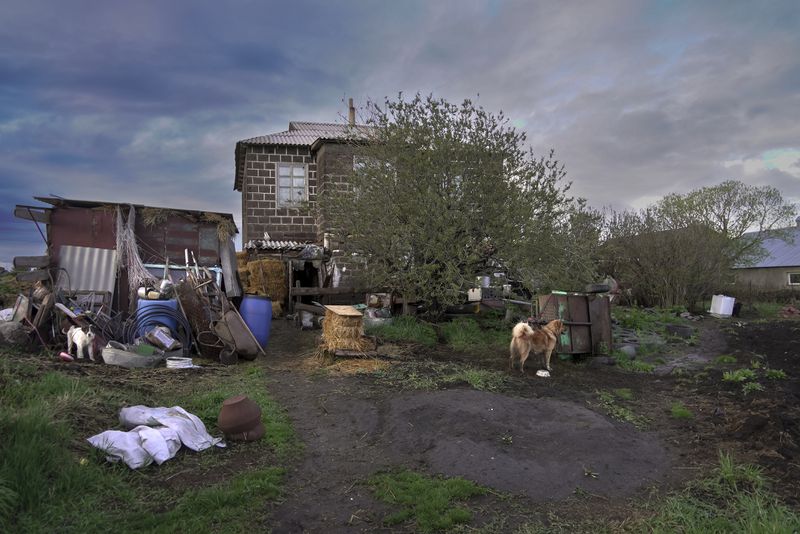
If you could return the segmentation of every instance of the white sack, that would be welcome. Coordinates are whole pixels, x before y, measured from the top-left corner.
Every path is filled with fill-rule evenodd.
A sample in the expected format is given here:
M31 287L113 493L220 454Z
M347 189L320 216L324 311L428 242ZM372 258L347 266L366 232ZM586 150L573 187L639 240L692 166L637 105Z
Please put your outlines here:
M225 446L221 438L213 438L207 431L201 420L194 415L177 406L169 408L162 407L154 408L139 405L123 408L120 412L120 422L126 429L141 425L152 426L164 426L170 428L176 432L181 442L190 449L197 451L201 451L215 445L221 447Z
M175 456L181 445L177 433L167 427L153 428L145 426L139 426L127 432L119 431L106 431L87 439L91 445L105 452L107 460L111 462L124 461L131 469L137 469L149 465L155 461L158 465Z

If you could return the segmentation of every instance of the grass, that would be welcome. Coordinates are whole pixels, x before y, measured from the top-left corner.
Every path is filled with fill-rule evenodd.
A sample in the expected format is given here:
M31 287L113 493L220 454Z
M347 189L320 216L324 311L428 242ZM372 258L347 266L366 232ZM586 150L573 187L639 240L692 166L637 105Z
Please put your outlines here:
M447 344L459 351L468 351L474 349L481 349L489 347L503 347L507 345L510 339L510 329L501 327L503 323L499 322L485 329L473 318L459 318L441 325L442 334Z
M756 374L754 370L748 369L743 368L732 371L725 371L723 374L723 380L733 382L743 382L756 379Z
M775 302L754 302L752 306L757 317L762 318L770 318L768 319L776 318L781 310L784 306L784 304Z
M676 400L671 406L670 410L672 418L679 419L690 419L694 416L693 412L688 409L682 402Z
M633 400L633 393L631 389L627 388L618 388L612 390L613 394L618 398L624 400Z
M367 327L367 334L374 335L386 340L412 342L428 346L436 345L437 339L437 335L434 327L430 324L419 320L411 316L398 316L390 323Z
M488 391L498 391L506 385L508 378L506 373L487 370L462 364L448 363L429 361L399 363L374 372L376 377L382 383L401 389L412 390L431 390L440 389L454 384L465 383L477 390Z
M191 531L240 532L258 525L264 516L265 502L279 497L285 470L273 460L285 458L300 447L286 415L265 391L265 380L259 368L242 366L225 373L208 372L181 380L163 382L161 390L146 383L154 371L145 371L137 378L134 373L106 382L92 375L76 377L45 369L38 361L21 359L4 351L0 353L0 499L0 532ZM214 435L216 418L223 399L235 393L245 393L261 405L268 434L262 441L198 453L184 452L161 466L151 466L134 473L122 464L109 465L101 453L84 442L86 437L105 428L116 428L116 410L124 404L179 405L200 417ZM164 481L185 473L204 482L200 487L190 482L182 487ZM249 454L248 471L242 472L227 464L237 454Z
M643 416L635 414L630 408L621 405L617 402L625 397L617 397L614 393L603 390L595 390L598 399L600 407L611 417L617 420L633 424L636 428L641 429L645 428L649 422L647 418Z
M377 498L382 501L401 508L384 518L384 524L390 526L413 521L415 531L424 532L447 531L458 525L470 523L472 513L460 503L472 497L485 494L487 490L468 480L457 478L428 477L409 471L377 474L370 478L368 482Z

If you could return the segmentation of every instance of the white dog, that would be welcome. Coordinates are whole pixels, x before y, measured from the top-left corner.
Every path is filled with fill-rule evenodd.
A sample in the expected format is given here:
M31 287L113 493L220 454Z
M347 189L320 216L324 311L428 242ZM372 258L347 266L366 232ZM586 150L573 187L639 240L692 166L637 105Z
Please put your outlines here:
M96 361L94 351L94 346L95 334L93 331L91 326L85 329L77 326L72 326L66 333L68 345L68 353L72 353L73 346L77 347L76 357L79 359L83 359L84 348L88 346L88 353L91 361Z

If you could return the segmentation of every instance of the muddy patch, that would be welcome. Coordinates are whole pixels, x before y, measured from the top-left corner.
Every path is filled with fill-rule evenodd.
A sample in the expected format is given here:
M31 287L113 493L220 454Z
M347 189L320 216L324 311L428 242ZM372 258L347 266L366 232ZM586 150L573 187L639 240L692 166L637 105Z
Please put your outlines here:
M498 490L514 493L522 493L535 500L552 500L566 498L579 489L611 496L629 495L642 486L657 480L668 466L666 452L654 437L639 433L626 425L618 425L580 405L557 400L514 398L496 394L471 390L449 390L401 396L390 401L387 436L392 448L398 453L415 459L431 471L449 476L461 476Z

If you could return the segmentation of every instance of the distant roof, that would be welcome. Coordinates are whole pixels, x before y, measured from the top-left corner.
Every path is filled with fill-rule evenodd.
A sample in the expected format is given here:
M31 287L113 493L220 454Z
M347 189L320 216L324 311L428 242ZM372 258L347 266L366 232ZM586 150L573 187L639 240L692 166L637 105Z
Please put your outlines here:
M235 177L234 190L241 190L244 171L244 147L253 145L304 146L315 149L315 143L322 141L339 141L351 138L363 138L369 134L371 127L364 125L350 125L343 123L328 123L291 121L288 130L237 141L235 151Z
M36 200L49 204L55 207L95 208L106 206L132 206L136 208L146 208L161 209L184 213L188 215L201 216L205 214L211 214L221 216L234 222L233 215L229 213L215 212L204 210L191 210L172 207L165 207L115 202L87 200L66 199L59 197L45 197L35 196Z
M745 267L743 268L762 268L785 267L800 267L800 225L785 229L795 240L787 242L778 238L768 238L762 243L762 247L768 252L768 256L764 259L756 264ZM745 237L756 235L756 232L744 234Z

